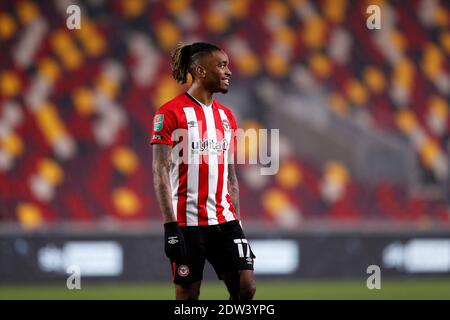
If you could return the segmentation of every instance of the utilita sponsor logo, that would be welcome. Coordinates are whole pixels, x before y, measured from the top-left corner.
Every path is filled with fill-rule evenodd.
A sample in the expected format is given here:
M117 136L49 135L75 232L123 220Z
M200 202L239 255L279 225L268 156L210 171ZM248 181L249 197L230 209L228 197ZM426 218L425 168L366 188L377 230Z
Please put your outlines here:
M212 139L205 139L201 141L193 141L191 145L193 151L194 150L204 151L208 151L212 150L218 152L225 151L229 148L229 143L224 139L220 141L216 141Z

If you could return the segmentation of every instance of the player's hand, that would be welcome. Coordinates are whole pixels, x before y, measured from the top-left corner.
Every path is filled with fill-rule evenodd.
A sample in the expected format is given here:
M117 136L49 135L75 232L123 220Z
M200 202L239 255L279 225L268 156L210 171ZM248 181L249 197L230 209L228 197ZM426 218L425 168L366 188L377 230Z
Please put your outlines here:
M182 261L186 256L186 249L184 237L179 227L177 222L164 223L165 252L166 256L171 260L176 261Z

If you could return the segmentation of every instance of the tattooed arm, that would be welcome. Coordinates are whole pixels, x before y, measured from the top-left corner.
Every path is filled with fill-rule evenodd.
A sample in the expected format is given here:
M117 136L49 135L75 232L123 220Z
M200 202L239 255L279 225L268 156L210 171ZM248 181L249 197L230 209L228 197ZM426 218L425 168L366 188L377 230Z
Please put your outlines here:
M234 164L228 164L228 182L229 186L228 190L231 198L232 203L235 209L236 214L240 221L239 200L239 186Z
M171 190L169 175L169 172L171 160L171 148L169 145L161 144L153 144L153 160L152 164L153 176L153 182L157 200L160 208L163 215L164 223L172 222L176 222L176 217L173 210Z
M152 163L154 182L154 187L158 203L163 215L164 225L164 249L167 257L172 261L182 261L186 256L186 247L184 237L178 224L174 212L172 202L171 188L169 176L169 172L171 163L171 147L164 144L153 144L153 159Z

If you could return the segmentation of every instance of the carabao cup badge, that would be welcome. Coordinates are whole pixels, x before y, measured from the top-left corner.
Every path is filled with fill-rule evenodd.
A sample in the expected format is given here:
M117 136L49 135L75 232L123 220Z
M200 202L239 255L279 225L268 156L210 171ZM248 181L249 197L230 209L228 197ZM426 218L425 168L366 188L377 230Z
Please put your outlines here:
M164 116L164 115L159 114L161 115L156 115L154 119L154 131L159 131L163 128Z

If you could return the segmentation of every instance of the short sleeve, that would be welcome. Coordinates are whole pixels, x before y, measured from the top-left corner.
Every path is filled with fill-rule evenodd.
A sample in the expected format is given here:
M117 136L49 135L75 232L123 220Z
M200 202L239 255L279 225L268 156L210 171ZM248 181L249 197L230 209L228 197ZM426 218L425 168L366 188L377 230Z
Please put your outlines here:
M174 130L175 130L177 126L177 122L175 117L173 113L166 109L160 108L156 113L153 119L152 128L152 134L150 144L163 144L172 145L173 143L172 138L172 134Z

